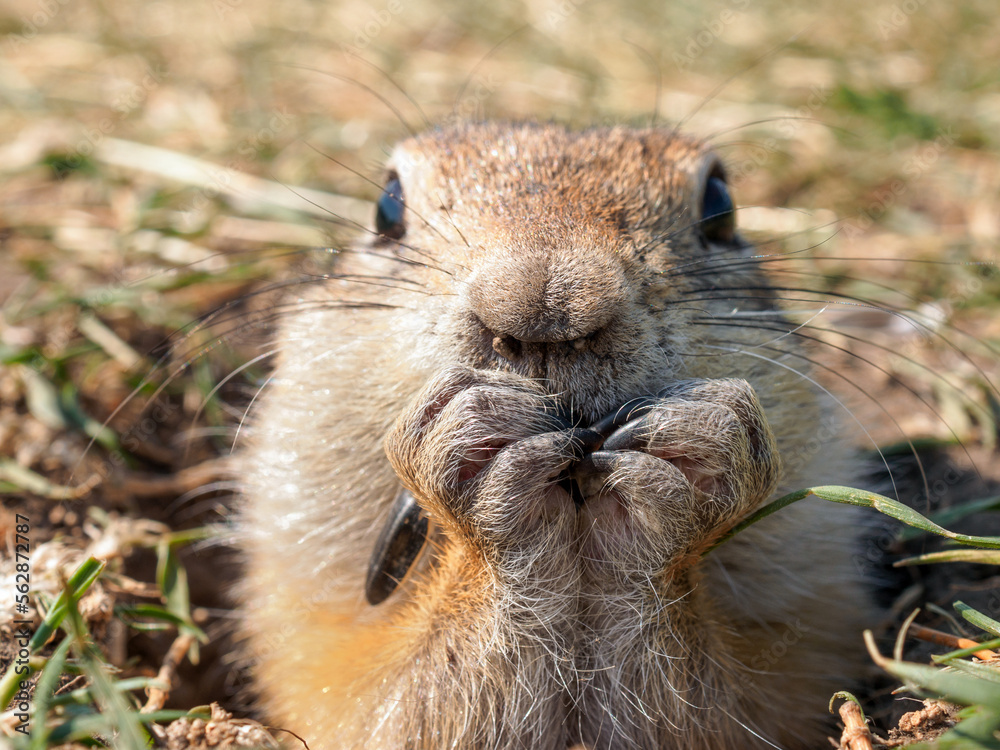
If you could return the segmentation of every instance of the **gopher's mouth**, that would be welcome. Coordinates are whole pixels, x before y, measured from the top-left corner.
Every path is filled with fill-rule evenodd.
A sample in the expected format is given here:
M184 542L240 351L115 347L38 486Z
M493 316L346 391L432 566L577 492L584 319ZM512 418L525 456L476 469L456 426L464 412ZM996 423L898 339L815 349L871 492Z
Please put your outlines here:
M586 427L574 426L574 421L565 416L554 417L557 431L564 432L572 443L577 458L553 479L554 483L570 497L578 511L592 498L599 495L609 468L609 461L616 451L643 449L636 444L644 441L644 426L642 418L656 408L657 398L649 396L631 399ZM370 561L365 591L369 604L376 605L385 600L400 584L419 557L427 541L430 525L426 514L409 491L404 489L399 494L390 511L388 520L377 540ZM460 483L469 482L487 467L504 446L500 440L468 447L456 475ZM682 451L660 451L658 456L675 464L692 484L700 485L704 480L686 459Z
M650 410L656 401L651 397L637 397L626 402L586 428L572 427L576 420L562 416L558 417L566 424L567 430L572 430L573 439L579 443L580 459L561 474L557 482L572 498L577 509L583 505L588 494L583 488L590 484L589 480L596 472L592 454L603 449L607 440L620 428Z

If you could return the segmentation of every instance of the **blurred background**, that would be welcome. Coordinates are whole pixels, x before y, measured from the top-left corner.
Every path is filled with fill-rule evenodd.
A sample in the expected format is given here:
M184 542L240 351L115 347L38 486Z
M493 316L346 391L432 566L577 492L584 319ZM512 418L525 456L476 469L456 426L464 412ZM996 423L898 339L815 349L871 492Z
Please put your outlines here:
M199 528L226 518L231 490L225 464L242 414L268 369L258 357L273 323L271 285L343 241L345 223L370 224L382 177L380 165L396 139L457 117L553 120L573 125L674 123L713 142L728 165L741 226L765 248L795 253L795 286L912 312L922 326L909 325L885 310L844 303L826 313L842 350L824 350L830 364L867 396L853 406L881 445L905 435L982 445L988 457L995 443L995 400L1000 284L993 268L1000 229L1000 21L993 1L842 0L793 5L778 0L461 2L410 0L261 1L257 0L0 0L0 484L6 511L31 512L41 539L61 535L80 548L103 541L126 562L122 575L152 580L157 539L179 528ZM198 547L187 554L192 600L206 625L225 632L227 619L214 576L225 569ZM221 658L215 672L176 701L224 694L230 663ZM140 652L157 665L165 644L118 635L118 661ZM850 332L891 349L858 350Z

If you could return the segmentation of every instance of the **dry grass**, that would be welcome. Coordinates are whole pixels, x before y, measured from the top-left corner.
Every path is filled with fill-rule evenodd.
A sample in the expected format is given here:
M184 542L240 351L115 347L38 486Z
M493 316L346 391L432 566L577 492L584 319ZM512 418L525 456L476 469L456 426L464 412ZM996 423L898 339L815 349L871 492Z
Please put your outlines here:
M897 427L863 397L851 404L879 443L897 442L904 435L986 444L984 469L996 462L988 377L996 381L1000 282L991 269L1000 235L1000 19L992 3L841 2L796 9L774 0L659 4L650 2L440 3L418 0L265 3L258 0L75 2L60 0L6 0L0 7L0 453L0 528L7 534L15 512L31 516L34 545L57 536L68 549L110 549L116 577L111 601L157 601L155 549L166 535L224 521L230 499L225 463L243 410L267 367L255 359L270 328L266 286L343 233L325 208L364 223L381 177L378 166L391 143L411 130L457 116L552 119L574 124L682 121L686 130L712 138L731 166L742 225L762 241L777 238L804 252L798 284L898 305L934 318L940 337L922 335L886 313L844 305L828 312L841 332L883 342L909 359L855 346L843 335L835 343L875 361L883 369L858 368L854 358L829 355L832 364L887 408ZM213 575L228 557L217 549L178 546L189 572L194 615L224 652L228 618ZM155 674L175 634L129 635L111 624L101 638L122 674ZM200 670L182 671L172 705L231 698L237 670L209 647ZM894 385L903 380L931 409ZM223 308L202 327L191 323Z

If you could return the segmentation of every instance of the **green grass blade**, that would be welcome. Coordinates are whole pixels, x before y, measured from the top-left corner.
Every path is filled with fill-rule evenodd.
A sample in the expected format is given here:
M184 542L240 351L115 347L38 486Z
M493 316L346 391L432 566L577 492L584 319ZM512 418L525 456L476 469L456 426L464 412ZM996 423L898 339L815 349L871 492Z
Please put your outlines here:
M984 537L959 534L945 529L906 505L876 493L842 486L821 486L800 490L786 495L763 507L725 534L703 554L708 553L748 527L789 505L812 495L831 502L874 509L907 525L921 530L951 539L961 544L1000 550L1000 537Z
M68 580L66 589L60 594L31 640L30 647L33 653L38 651L49 639L62 622L68 611L70 599L74 605L85 593L105 568L106 563L90 556L78 568Z
M31 654L37 653L45 644L60 625L67 612L67 594L74 602L79 600L103 571L105 563L90 557L80 565L70 578L65 589L56 600L30 641L28 647ZM0 680L0 708L5 708L19 689L21 681L29 678L38 668L37 662L29 662L27 674L20 675L15 672L13 663Z
M828 708L829 712L833 714L833 707L836 700L839 699L857 704L860 709L861 704L857 697L852 693L848 691L839 691L834 693L829 703Z
M192 635L197 639L191 646L188 657L192 664L197 664L199 659L198 641L207 642L207 635L192 622L191 614L190 595L186 570L180 562L169 540L163 539L158 546L157 581L166 600L166 609L180 620L179 630Z
M79 401L79 393L71 383L66 383L60 391L59 396L61 410L72 425L109 451L120 451L120 446L117 434L109 427L85 413Z
M980 679L1000 684L1000 670L993 666L986 664L960 659L954 659L948 662L947 666L954 670L966 673Z
M190 622L190 613L189 592L186 571L179 561L170 544L164 541L159 545L158 552L157 582L166 600L166 609L180 621L186 623Z
M993 619L960 601L956 601L953 606L962 616L964 619L982 630L994 636L1000 637L1000 622Z
M974 646L953 651L943 655L931 656L935 662L947 663L953 660L967 658L974 655L977 652L985 649L994 650L1000 647L1000 638L994 639L978 643Z
M27 491L51 500L74 500L81 496L82 490L78 487L72 487L55 484L45 477L22 466L10 459L0 457L0 492L6 492Z
M955 549L923 554L895 562L893 567L898 567L946 562L961 562L1000 565L1000 550L981 550Z
M979 679L971 675L920 664L898 661L884 657L877 651L871 631L865 631L865 640L872 658L881 668L908 684L910 689L921 694L944 699L967 706L983 706L992 711L1000 712L1000 684Z
M138 630L164 629L171 626L175 626L186 629L197 635L198 639L204 643L208 641L208 636L188 619L182 617L160 606L146 604L133 606L119 606L115 608L115 612L128 626ZM161 621L160 623L152 623L137 621L137 618L149 618Z
M872 508L915 528L951 539L962 544L985 547L991 549L1000 549L1000 538L975 536L960 534L945 529L911 508L899 502L875 493L838 486L812 487L812 493L819 497L834 502Z
M109 735L114 733L116 726L109 716L95 713L91 713L75 717L71 720L53 729L49 737L50 745L62 743L85 740L99 734L104 735ZM134 717L137 724L145 726L155 722L166 722L193 715L181 710L164 710L145 714L134 713ZM123 744L117 737L114 746L117 749L133 750L132 747ZM206 720L211 717L205 715L197 716Z
M194 541L198 541L212 538L218 536L219 530L208 526L204 526L170 532L165 538L169 541L171 546L176 546Z
M930 516L932 521L942 526L946 526L975 513L1000 510L1000 496L994 496L971 501L940 511ZM904 529L899 536L900 541L906 541L918 536L918 532L908 529Z
M53 703L54 692L57 688L72 643L72 639L66 638L58 647L42 670L35 688L33 699L33 710L30 747L34 750L45 750L48 733L46 723L46 718Z
M84 621L76 605L78 600L70 596L67 600L67 612L63 627L71 636L74 643L74 652L83 672L88 679L97 705L101 712L101 717L107 724L115 738L114 746L123 750L146 750L150 743L150 739L139 719L139 714L126 699L123 693L115 689L114 682L100 652L91 640Z
M50 700L50 705L55 706L78 705L89 705L96 700L90 687L88 686L61 695L55 696ZM168 685L161 681L151 677L136 677L115 681L113 685L114 689L123 693L135 690L141 690L153 687L161 689L169 689Z
M750 516L727 532L702 554L706 555L753 524L786 507L813 494L811 489L803 489L786 495L760 508Z

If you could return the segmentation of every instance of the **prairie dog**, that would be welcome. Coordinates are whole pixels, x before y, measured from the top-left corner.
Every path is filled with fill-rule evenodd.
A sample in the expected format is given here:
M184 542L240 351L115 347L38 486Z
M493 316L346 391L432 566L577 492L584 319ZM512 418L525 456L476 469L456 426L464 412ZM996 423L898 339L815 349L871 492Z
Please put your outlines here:
M738 235L723 165L707 145L668 128L571 131L552 125L488 123L451 126L405 140L392 155L373 233L339 256L330 279L299 290L277 340L277 367L259 402L243 457L246 576L242 591L250 658L270 720L304 735L312 748L683 748L818 747L827 701L860 668L860 633L868 607L852 558L857 515L811 499L789 507L703 556L718 537L769 499L808 485L852 482L847 440L809 441L819 429L835 434L835 413L811 383L797 341L758 323L782 319L752 247Z

